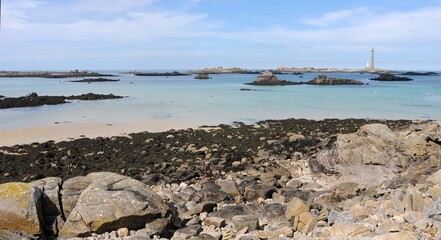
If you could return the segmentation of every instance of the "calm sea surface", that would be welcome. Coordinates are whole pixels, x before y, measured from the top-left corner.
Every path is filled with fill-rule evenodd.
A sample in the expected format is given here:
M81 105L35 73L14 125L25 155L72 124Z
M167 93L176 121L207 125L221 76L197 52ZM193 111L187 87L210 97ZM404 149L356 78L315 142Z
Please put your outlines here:
M56 122L79 122L129 123L149 119L157 119L190 121L208 125L240 121L249 123L267 119L302 118L318 119L331 118L407 119L441 119L441 76L410 76L416 80L409 82L378 82L368 80L377 75L353 73L344 73L326 74L331 77L339 77L360 80L370 85L358 86L250 86L243 84L253 81L257 75L243 75L239 74L223 75L211 75L211 80L196 80L191 76L167 77L141 77L113 72L106 72L118 75L119 82L99 83L73 83L68 81L76 79L14 78L0 78L0 95L11 97L23 96L35 91L38 95L74 95L92 92L95 93L128 96L124 99L95 101L77 101L62 105L0 110L0 130L8 130L54 124ZM279 78L294 81L308 81L319 74L307 73L301 78L295 75L278 75ZM241 88L251 88L257 91L240 91Z

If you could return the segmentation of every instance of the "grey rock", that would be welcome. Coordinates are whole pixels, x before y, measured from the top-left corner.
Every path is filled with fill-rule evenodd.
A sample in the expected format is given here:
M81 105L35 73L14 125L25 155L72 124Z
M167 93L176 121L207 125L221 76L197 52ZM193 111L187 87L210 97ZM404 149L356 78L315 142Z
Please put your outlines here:
M179 229L176 231L171 239L172 240L182 240L189 239L192 237L199 235L202 231L202 227L199 225L194 225Z
M430 219L436 220L437 221L441 221L441 198L439 198L433 205L428 208L425 214L426 217Z
M259 224L257 216L253 215L236 215L238 216L233 216L232 219L233 225L236 230L239 231L245 228L248 228L249 231L253 231L257 229Z
M100 178L91 178L95 180L83 191L79 197L75 207L61 230L60 235L65 237L90 236L92 232L99 233L115 230L122 227L126 227L129 229L139 229L144 227L146 223L154 221L155 219L164 217L169 209L162 201L157 194L152 191L148 186L131 178L112 173L106 173L104 174L99 174Z
M246 187L245 188L244 194L247 200L250 201L254 201L258 199L259 198L267 199L272 197L272 195L275 191L276 190L275 187L257 183Z
M50 232L56 236L64 223L65 217L62 211L60 195L60 188L62 184L62 179L57 177L49 177L31 182L30 184L38 188L43 192L42 199L42 206L44 210L44 217L43 215L45 230L46 232Z
M340 212L335 210L331 210L328 217L328 225L332 226L335 223L354 223L355 221L355 216L350 212Z

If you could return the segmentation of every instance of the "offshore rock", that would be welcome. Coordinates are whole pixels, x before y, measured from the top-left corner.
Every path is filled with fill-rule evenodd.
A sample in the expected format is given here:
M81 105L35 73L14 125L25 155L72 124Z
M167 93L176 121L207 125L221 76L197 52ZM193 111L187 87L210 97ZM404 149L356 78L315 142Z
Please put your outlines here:
M356 80L349 79L333 78L327 77L326 75L322 74L316 77L312 80L308 82L307 83L307 84L312 85L364 85L364 83L360 81Z
M21 232L33 235L39 235L43 233L43 216L41 199L43 192L39 189L27 183L23 183L11 182L11 183L0 184L0 228L7 229L7 230Z
M200 80L210 79L209 75L206 73L198 73L200 74L196 74L198 75L193 78L197 79L202 79Z
M112 173L107 173L107 175L97 178L82 192L72 212L69 216L60 232L60 236L67 237L90 236L92 232L97 233L102 233L108 231L116 230L123 227L133 230L143 228L145 224L154 221L155 219L164 217L169 209L162 201L157 194L152 191L148 186L136 180L127 177Z
M413 79L406 77L399 77L389 73L382 73L384 74L380 74L380 76L375 78L371 78L371 80L378 81L412 81Z
M268 71L258 76L253 82L249 83L249 85L259 85L264 86L283 85L294 85L299 84L294 82L283 80L281 80L276 77L272 71Z

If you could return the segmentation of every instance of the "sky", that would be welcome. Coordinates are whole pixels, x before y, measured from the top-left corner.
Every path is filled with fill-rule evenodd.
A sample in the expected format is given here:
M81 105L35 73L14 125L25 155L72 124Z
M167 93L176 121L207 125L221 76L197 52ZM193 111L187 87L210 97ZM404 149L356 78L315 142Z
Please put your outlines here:
M0 70L129 70L152 69L200 69L206 67L276 68L281 66L292 67L337 68L359 69L364 68L370 59L371 48L375 48L375 64L376 68L399 70L441 70L441 0L342 0L336 1L320 0L32 0L1 0Z

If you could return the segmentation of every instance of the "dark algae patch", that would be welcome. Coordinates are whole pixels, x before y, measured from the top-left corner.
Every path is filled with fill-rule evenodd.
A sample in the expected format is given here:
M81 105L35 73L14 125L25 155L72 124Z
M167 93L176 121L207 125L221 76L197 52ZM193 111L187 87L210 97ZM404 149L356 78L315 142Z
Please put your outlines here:
M336 134L356 132L361 126L370 123L383 123L394 129L409 125L412 121L402 120L395 121L381 120L347 119L343 120L329 119L318 121L301 119L263 121L255 125L247 125L240 123L207 128L180 130L171 130L166 132L154 133L145 132L132 134L128 137L118 137L90 139L86 138L56 143L52 141L27 145L18 145L11 147L0 147L0 182L23 181L27 182L45 177L56 176L66 179L77 176L100 171L108 171L122 174L144 181L153 181L152 174L157 178L169 182L189 181L204 177L215 179L222 176L222 172L237 172L255 164L259 150L287 159L294 158L295 153L314 154L320 149L325 147L334 139ZM289 133L302 134L305 138L289 141ZM239 167L233 163L238 161L244 162Z
M64 96L40 96L36 93L32 93L26 96L14 98L0 98L0 109L16 108L27 107L34 107L46 105L55 105L67 103L70 100L95 100L114 99L123 98L123 97L110 94L99 94L89 93L80 95Z

